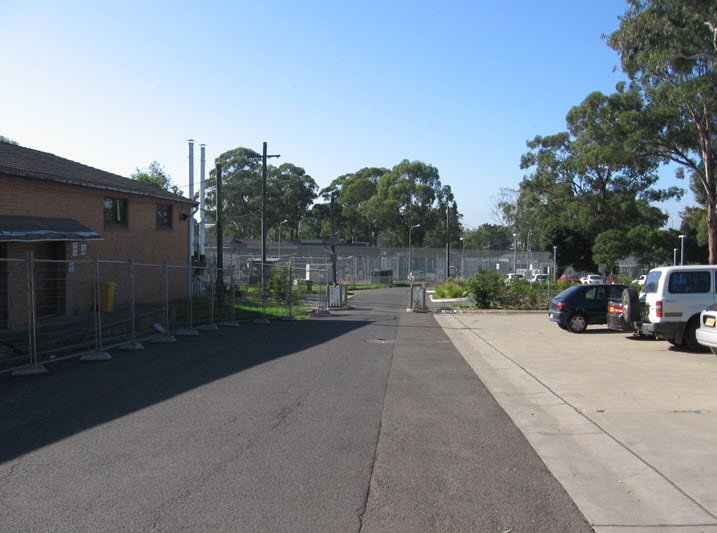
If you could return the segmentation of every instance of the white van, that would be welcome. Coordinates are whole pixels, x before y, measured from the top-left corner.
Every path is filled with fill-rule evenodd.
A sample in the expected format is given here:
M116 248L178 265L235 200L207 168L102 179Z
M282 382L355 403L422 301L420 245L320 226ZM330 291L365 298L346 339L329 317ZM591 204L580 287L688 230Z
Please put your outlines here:
M686 345L691 349L700 349L695 333L699 325L700 312L715 302L717 283L717 265L691 265L689 266L672 266L655 268L648 273L640 293L641 317L636 325L642 333L651 334L677 345Z

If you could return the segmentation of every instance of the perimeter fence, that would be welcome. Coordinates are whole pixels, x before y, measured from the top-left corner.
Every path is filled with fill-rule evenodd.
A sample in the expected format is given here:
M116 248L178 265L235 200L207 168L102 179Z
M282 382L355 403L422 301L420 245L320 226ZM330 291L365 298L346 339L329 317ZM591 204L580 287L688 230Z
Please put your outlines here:
M98 259L65 261L35 259L29 253L27 259L0 259L0 372L27 373L45 372L45 364L76 357L86 360L110 359L107 349L142 350L142 342L175 342L177 337L225 327L238 326L240 322L266 323L271 319L290 319L310 313L320 314L329 308L346 305L346 288L330 286L327 268L323 265L265 264L249 261L219 268L214 264L199 266L137 263L133 261L111 261Z

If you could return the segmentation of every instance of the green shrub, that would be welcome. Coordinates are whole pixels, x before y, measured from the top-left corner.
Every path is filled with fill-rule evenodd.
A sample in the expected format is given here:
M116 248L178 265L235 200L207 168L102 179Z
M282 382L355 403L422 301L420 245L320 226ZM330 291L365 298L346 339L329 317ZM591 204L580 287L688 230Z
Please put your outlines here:
M503 277L496 271L485 269L480 269L477 273L466 280L466 286L477 307L482 308L492 308L501 307L500 303L507 289Z
M467 291L466 290L465 283L457 280L449 279L443 284L435 287L436 295L439 298L460 298L465 296Z
M483 269L468 279L466 285L469 292L478 308L487 309L499 308L503 309L532 310L547 309L549 304L550 284L546 283L531 283L526 280L516 280L507 285L502 275L495 271Z
M288 302L288 286L289 268L283 268L272 271L271 275L266 282L267 298L277 302ZM295 303L306 294L306 285L305 281L304 280L292 280L292 298Z

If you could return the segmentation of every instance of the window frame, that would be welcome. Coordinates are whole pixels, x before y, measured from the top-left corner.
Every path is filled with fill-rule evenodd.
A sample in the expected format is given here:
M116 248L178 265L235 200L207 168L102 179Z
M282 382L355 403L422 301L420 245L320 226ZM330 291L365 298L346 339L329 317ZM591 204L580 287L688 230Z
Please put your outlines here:
M103 218L105 226L128 227L128 198L109 197L105 196L103 200ZM111 204L108 208L107 204L108 200Z
M173 228L173 206L170 204L161 204L159 202L156 206L156 230L168 230ZM160 213L161 208L166 208L168 212L164 213Z

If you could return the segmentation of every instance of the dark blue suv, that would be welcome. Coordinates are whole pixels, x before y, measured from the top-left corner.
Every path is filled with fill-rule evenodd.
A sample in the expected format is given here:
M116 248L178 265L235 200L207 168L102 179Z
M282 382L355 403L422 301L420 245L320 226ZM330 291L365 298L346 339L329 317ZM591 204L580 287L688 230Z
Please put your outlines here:
M619 299L626 285L610 284L592 284L590 285L578 285L570 287L559 294L551 301L549 312L549 319L557 323L561 328L576 333L583 333L589 324L607 324L607 307L609 299Z

